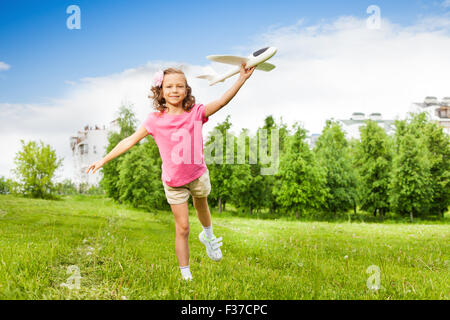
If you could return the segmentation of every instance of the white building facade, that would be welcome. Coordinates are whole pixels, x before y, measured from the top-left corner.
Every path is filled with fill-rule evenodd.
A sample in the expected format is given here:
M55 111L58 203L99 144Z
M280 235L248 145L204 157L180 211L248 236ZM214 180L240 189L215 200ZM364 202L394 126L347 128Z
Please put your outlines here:
M104 126L103 127L95 126L93 127L85 126L83 131L78 131L77 135L70 138L70 144L72 151L74 173L73 171L73 182L78 186L84 183L90 186L98 186L99 183L102 177L102 173L98 171L94 174L86 174L86 171L91 163L99 160L104 157L108 141L108 134L112 131L118 131L117 121L112 121L108 127Z
M365 113L360 112L356 112L352 114L351 119L337 120L342 124L342 128L345 133L347 140L355 139L360 140L360 130L359 130L361 126L365 126L365 121L370 120L374 121L382 128L383 128L388 135L391 135L395 133L395 125L394 127L395 120L386 120L382 119L381 113L372 113L366 117Z
M317 141L320 136L321 135L316 133L306 137L306 139L305 139L309 146L310 151L311 150L314 149L315 146Z
M450 135L450 97L445 97L440 103L436 97L426 97L423 103L413 103L410 109L410 112L417 113L426 112L429 116L431 120L435 122L443 128L444 132Z

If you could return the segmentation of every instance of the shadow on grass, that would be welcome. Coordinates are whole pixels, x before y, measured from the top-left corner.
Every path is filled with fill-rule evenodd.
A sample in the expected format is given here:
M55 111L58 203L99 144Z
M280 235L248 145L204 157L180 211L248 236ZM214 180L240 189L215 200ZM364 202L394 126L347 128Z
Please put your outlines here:
M219 214L217 208L210 208L212 215L226 217L236 217L252 219L271 220L297 221L314 222L333 222L340 223L344 222L367 223L377 223L400 224L411 223L409 216L404 216L390 212L381 218L370 213L358 210L356 214L352 211L335 213L315 211L300 215L297 219L295 213L277 212L270 213L268 210L262 210L254 211L251 216L248 211L246 211L226 205L230 208ZM450 224L450 212L447 212L444 216L444 218L437 216L415 217L412 224Z

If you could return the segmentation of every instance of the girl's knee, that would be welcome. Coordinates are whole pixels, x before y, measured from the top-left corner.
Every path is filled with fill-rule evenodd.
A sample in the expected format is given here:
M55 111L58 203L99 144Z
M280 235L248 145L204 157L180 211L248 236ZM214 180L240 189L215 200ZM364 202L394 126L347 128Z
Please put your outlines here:
M176 227L176 235L179 236L184 237L188 237L190 232L190 228L189 224L177 224Z
M200 208L201 209L206 208L208 206L207 197L200 198L194 197L193 198L193 204L196 209Z

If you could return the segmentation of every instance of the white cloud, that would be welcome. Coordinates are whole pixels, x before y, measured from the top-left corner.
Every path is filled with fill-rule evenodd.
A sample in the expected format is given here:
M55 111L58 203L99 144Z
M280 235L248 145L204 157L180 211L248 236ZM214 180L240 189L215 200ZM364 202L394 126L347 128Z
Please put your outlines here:
M246 55L259 48L269 45L278 47L278 53L271 60L278 68L268 73L256 71L233 100L221 110L210 118L204 129L204 135L230 113L234 132L238 133L242 127L249 128L252 132L263 123L264 117L273 114L278 122L280 116L290 126L296 121L301 121L310 133L320 133L326 120L331 118L340 119L349 118L353 112L360 111L366 113L381 112L385 119L403 118L413 102L422 101L426 95L441 97L450 95L447 76L450 65L448 54L450 50L450 19L446 15L433 18L424 18L411 27L402 27L383 20L381 30L369 30L364 19L342 17L330 23L323 22L312 26L304 26L301 20L294 26L278 28L273 27L246 47L241 46L237 51L229 54ZM140 122L144 120L147 113L152 111L151 102L147 97L153 74L158 69L170 66L181 66L179 62L154 61L146 65L103 77L85 78L70 84L68 93L46 105L0 104L0 147L3 151L0 163L0 175L8 175L13 165L12 159L19 146L19 139L41 139L55 147L59 155L65 157L63 176L70 177L72 173L69 137L88 124L106 124L114 118L121 102L132 102ZM219 72L227 70L228 66L217 64L207 65L205 58L205 66L184 64L184 70L198 102L207 103L218 98L232 85L236 77L210 88L206 81L194 78L210 66Z
M442 6L446 8L449 7L450 7L450 0L446 0L442 2Z
M0 61L0 71L5 71L10 69L10 65L9 65L4 62Z

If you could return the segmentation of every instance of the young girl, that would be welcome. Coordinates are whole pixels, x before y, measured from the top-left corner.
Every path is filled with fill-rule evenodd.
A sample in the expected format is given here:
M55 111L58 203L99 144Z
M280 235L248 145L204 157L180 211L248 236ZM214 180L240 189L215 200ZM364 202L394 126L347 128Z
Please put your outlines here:
M246 70L243 63L240 72L240 76L233 86L219 99L208 104L195 104L195 99L191 94L191 89L183 72L177 69L169 68L156 74L152 88L154 108L158 111L150 113L141 127L132 135L124 139L109 153L102 159L90 165L86 171L94 173L109 161L117 157L128 150L147 135L152 135L158 147L162 160L162 180L167 200L170 205L175 219L176 229L175 248L183 280L191 280L192 276L189 267L189 252L188 241L189 231L188 200L191 193L198 218L203 226L203 230L199 236L200 241L205 245L207 254L212 260L217 261L222 260L222 253L220 249L222 237L217 238L213 235L211 216L207 200L211 187L209 177L209 172L204 161L203 150L202 125L208 121L209 117L226 105L236 94L253 72L255 67Z

